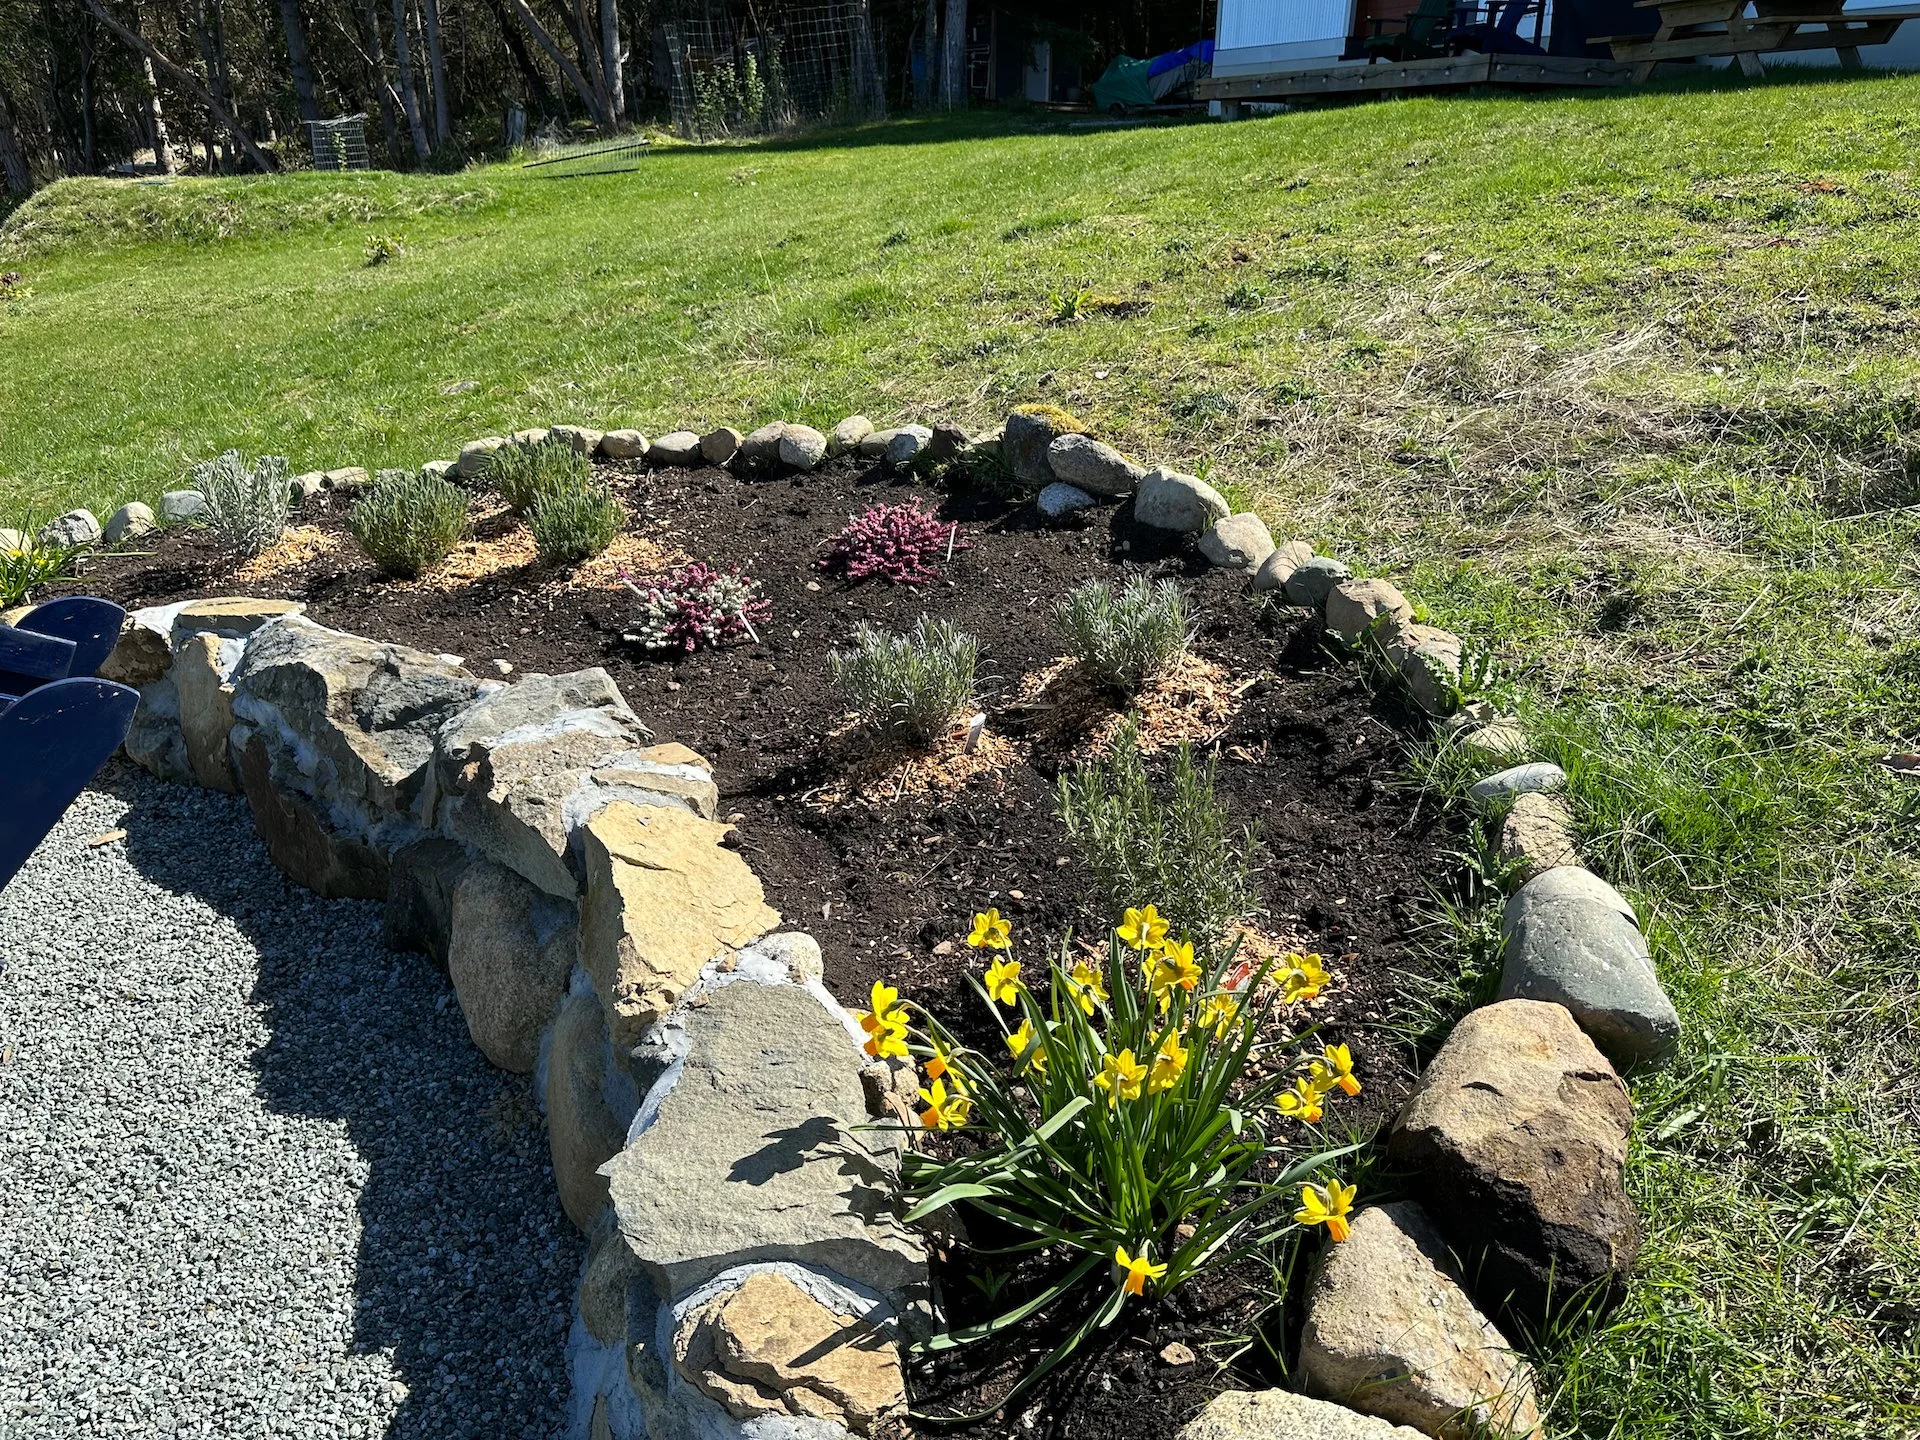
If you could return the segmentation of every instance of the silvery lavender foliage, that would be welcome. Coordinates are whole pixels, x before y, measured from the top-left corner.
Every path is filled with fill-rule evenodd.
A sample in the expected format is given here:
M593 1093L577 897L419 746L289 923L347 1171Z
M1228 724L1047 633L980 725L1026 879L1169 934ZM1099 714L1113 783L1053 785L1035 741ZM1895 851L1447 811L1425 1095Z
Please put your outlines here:
M770 603L760 598L760 585L736 571L721 572L697 560L674 572L666 582L642 588L624 573L621 580L642 602L640 614L624 638L649 650L691 652L704 648L717 648L745 637L759 639L751 623L772 613Z
M249 467L238 450L229 450L214 460L194 464L191 473L192 488L200 492L205 503L197 522L213 532L223 550L237 559L251 559L279 541L285 531L290 503L289 464L283 456L262 456Z

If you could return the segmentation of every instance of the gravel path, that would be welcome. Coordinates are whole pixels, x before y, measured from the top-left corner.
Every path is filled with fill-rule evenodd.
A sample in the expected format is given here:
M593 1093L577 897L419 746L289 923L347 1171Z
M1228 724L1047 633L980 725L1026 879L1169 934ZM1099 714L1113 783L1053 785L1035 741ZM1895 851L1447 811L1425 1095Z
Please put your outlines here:
M471 1044L449 987L425 957L387 952L373 903L320 900L287 882L266 858L241 800L110 770L0 895L0 1438L89 1436L550 1437L564 1423L565 1337L582 1246L558 1207L529 1082L491 1069ZM91 849L88 838L124 826L129 837Z

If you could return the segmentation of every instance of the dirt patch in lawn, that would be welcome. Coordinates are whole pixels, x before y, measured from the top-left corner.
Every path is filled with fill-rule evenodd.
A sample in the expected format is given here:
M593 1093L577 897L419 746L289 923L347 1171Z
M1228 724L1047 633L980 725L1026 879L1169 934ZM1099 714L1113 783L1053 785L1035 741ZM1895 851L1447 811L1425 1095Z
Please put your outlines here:
M465 656L480 675L502 659L522 673L604 666L661 739L683 742L711 758L742 847L786 922L820 938L831 990L856 1007L877 978L966 1029L978 1004L964 978L983 964L963 942L974 911L997 906L1030 958L1088 922L1092 880L1056 814L1053 786L1062 767L1103 746L1120 714L1065 663L1051 609L1077 583L1145 574L1179 580L1199 621L1192 658L1141 704L1144 748L1159 752L1183 738L1218 755L1220 792L1236 820L1258 826L1265 847L1258 873L1262 950L1295 943L1326 955L1338 981L1310 1018L1351 1047L1367 1088L1339 1117L1363 1128L1384 1119L1406 1094L1416 1067L1387 1023L1423 958L1414 937L1446 837L1395 777L1401 718L1370 696L1353 667L1330 654L1307 613L1250 605L1243 576L1210 569L1189 546L1103 508L1080 527L1050 528L1033 511L970 492L948 494L839 461L808 477L741 478L723 470L663 471L603 466L632 517L615 555L574 574L540 566L518 521L478 501L475 536L444 569L410 584L381 580L350 543L340 510L303 510L286 562L240 584L198 532L171 533L137 551L95 555L78 587L132 606L242 590L305 600L312 618L356 633ZM1158 1305L1140 1304L1054 1380L976 1433L1162 1440L1229 1384L1277 1383L1247 1349L1233 1374L1215 1367L1276 1297L1267 1270L1252 1265L1199 1281ZM969 754L960 731L923 757L879 756L856 745L830 687L828 657L864 620L901 632L924 612L946 617L979 640L984 737ZM772 609L756 643L679 657L645 654L621 639L636 610L616 571L654 577L685 557L741 569L760 582ZM960 527L961 543L932 584L844 583L818 568L832 536L866 504L914 498ZM1017 1356L922 1378L924 1403L949 1412L985 1405L1012 1382ZM941 1275L955 1316L981 1309L970 1261L956 1254ZM1201 1357L1173 1367L1158 1356L1174 1340Z

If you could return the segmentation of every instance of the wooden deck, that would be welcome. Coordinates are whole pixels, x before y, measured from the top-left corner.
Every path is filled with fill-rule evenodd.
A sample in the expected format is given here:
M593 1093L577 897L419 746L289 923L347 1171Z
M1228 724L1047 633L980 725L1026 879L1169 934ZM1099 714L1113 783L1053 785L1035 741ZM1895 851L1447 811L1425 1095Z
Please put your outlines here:
M1353 93L1377 93L1483 85L1540 86L1620 86L1631 82L1635 66L1615 61L1569 57L1465 54L1404 62L1389 62L1205 79L1196 84L1197 98L1211 101L1284 100L1308 96Z

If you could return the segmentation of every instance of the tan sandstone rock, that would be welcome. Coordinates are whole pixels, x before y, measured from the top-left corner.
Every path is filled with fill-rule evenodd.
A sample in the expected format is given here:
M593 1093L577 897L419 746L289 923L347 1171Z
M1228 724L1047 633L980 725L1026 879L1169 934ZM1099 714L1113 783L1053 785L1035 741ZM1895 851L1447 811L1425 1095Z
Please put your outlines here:
M746 1420L758 1415L789 1414L838 1421L862 1436L905 1406L904 1382L897 1348L885 1330L854 1315L836 1313L783 1274L763 1271L684 1316L675 1334L675 1365L688 1380L726 1407L735 1419Z
M174 616L172 631L176 645L185 636L205 632L231 636L248 636L269 622L304 613L306 606L300 602L244 596L233 596L196 601L181 608Z
M1562 797L1541 791L1518 795L1503 823L1500 835L1500 851L1503 859L1520 864L1509 886L1515 889L1543 871L1580 864L1571 811Z
M1255 1392L1229 1391L1216 1397L1179 1432L1178 1440L1423 1440L1420 1431L1359 1413L1339 1405L1281 1390Z
M179 700L181 728L190 766L200 786L236 794L239 790L230 758L228 738L234 724L233 689L227 682L238 646L226 641L227 654L223 655L223 638L218 634L203 632L189 634L177 650L171 672Z
M1458 1255L1482 1305L1538 1327L1555 1303L1586 1287L1608 1290L1631 1269L1641 1238L1640 1220L1622 1184L1633 1106L1613 1067L1562 1005L1517 998L1478 1008L1464 1018L1434 1058L1395 1121L1387 1144L1395 1166L1413 1172L1413 1192Z
M730 828L681 809L616 802L603 808L583 826L582 841L587 874L580 956L612 1018L613 1045L627 1049L679 999L707 961L744 945L778 925L779 915L765 904L762 885L739 855L719 844Z
M1348 1241L1330 1247L1310 1294L1299 1354L1307 1388L1317 1395L1446 1440L1490 1440L1494 1437L1537 1437L1541 1421L1531 1369L1473 1303L1455 1279L1443 1240L1416 1203L1403 1202L1364 1209L1354 1216Z

